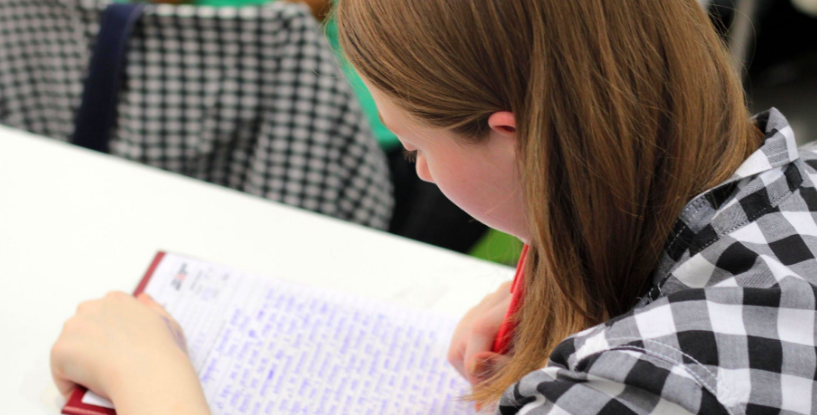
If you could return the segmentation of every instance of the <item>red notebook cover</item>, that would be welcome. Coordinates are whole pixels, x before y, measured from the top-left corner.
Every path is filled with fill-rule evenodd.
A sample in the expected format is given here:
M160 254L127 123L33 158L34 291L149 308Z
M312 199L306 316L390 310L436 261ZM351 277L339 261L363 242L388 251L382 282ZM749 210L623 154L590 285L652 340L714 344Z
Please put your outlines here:
M71 415L116 415L115 410L108 408L83 403L82 399L88 389L78 385L73 392L65 405L62 409L62 414ZM150 266L134 292L134 296L143 292L146 286L165 254L166 253L160 251L155 256Z

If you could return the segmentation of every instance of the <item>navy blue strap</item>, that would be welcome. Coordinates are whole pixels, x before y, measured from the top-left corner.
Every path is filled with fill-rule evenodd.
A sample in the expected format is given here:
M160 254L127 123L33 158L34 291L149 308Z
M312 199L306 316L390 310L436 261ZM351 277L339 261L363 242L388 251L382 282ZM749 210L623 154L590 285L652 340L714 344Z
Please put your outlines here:
M77 115L75 131L71 141L77 145L102 152L108 152L108 144L111 132L116 120L117 97L125 66L127 45L135 24L140 17L145 4L133 3L135 4L110 4L101 17L100 28L84 88L82 102Z

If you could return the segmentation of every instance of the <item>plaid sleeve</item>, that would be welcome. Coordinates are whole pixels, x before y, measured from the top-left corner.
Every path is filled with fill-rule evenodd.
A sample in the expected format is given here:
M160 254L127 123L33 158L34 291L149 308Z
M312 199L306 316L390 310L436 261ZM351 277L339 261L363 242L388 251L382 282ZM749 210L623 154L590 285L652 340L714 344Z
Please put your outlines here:
M637 344L594 354L581 362L581 367L575 370L554 364L526 376L502 397L498 413L504 415L520 413L529 414L647 414L653 413L666 414L724 414L729 413L717 400L711 391L682 364L675 363L661 356L643 351Z
M696 414L789 413L809 414L817 412L815 394L815 367L817 360L815 345L815 310L817 289L805 278L773 257L761 255L748 260L755 265L753 271L743 274L740 279L763 281L768 276L776 281L773 285L760 287L736 287L732 279L708 288L683 290L657 300L606 323L577 334L567 339L555 350L547 367L529 374L506 392L498 413L558 414L565 413L598 414L691 413Z

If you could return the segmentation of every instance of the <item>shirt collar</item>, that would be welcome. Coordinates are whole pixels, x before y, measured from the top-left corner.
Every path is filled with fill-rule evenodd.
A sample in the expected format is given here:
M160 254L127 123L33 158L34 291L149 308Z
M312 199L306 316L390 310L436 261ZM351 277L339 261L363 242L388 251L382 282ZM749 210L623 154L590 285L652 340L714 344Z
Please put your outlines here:
M785 117L775 107L752 118L766 136L759 149L750 155L729 179L693 198L684 208L677 221L653 276L653 287L638 305L643 305L667 293L662 288L670 277L673 270L705 248L713 244L724 234L739 228L757 219L762 213L774 207L784 198L789 196L802 183L805 172L800 162L797 146L793 131Z
M761 147L742 163L734 175L724 184L743 179L793 162L799 158L797 146L793 130L784 116L774 107L767 111L757 115L753 119L756 123L765 133L765 139Z

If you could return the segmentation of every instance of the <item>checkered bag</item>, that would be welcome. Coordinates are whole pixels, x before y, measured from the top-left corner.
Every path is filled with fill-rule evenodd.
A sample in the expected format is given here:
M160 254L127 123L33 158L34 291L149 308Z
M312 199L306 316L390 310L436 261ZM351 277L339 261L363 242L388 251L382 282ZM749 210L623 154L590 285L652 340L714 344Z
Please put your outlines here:
M352 94L336 66L335 60L317 25L305 7L278 1L267 5L236 8L217 8L147 4L128 44L127 61L117 100L116 121L108 145L111 154L332 216L381 229L387 228L393 205L387 165ZM64 141L72 140L77 112L82 100L83 86L99 27L100 15L110 3L106 0L1 0L0 5L0 123Z

